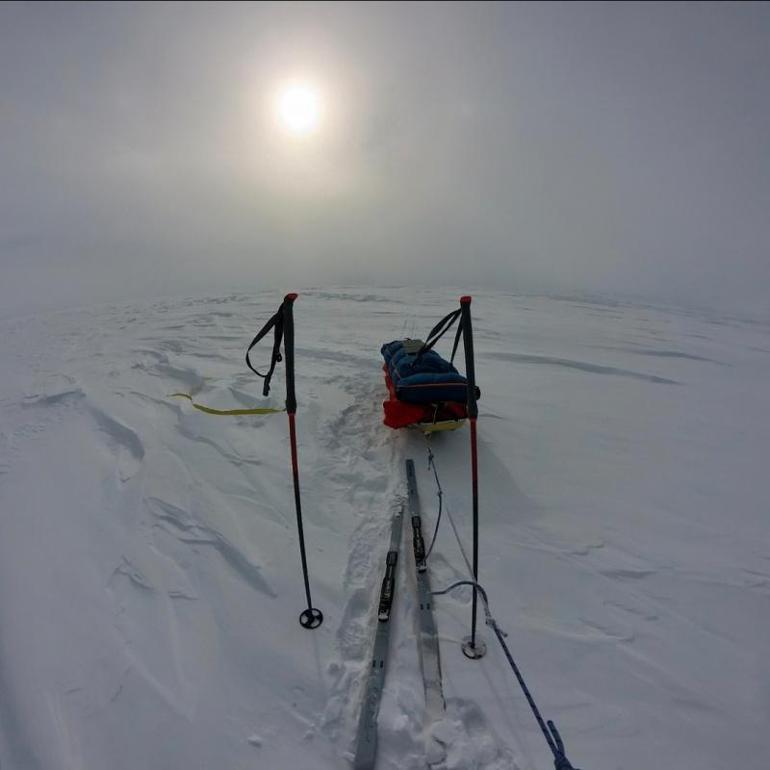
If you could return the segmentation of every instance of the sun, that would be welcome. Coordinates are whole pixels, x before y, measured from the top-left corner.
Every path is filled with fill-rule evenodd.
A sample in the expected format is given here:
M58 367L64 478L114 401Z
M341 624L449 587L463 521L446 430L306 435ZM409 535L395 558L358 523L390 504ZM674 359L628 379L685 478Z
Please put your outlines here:
M298 137L305 137L314 134L319 128L321 116L321 101L320 94L317 89L310 85L298 83L287 86L280 92L277 105L277 112L279 121L283 128L291 134Z

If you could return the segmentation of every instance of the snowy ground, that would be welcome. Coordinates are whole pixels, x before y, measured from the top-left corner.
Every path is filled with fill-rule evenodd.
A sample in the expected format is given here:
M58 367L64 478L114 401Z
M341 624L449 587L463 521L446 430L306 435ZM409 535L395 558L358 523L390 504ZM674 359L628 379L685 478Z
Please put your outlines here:
M5 770L254 770L345 768L351 748L373 631L373 613L394 502L404 491L403 460L414 456L429 532L437 503L421 436L381 426L381 342L421 334L456 305L457 292L388 289L304 292L296 303L299 449L312 587L327 620L317 632L302 631L296 620L303 603L291 492L286 416L222 418L202 414L167 394L186 389L211 406L261 405L261 383L246 369L242 355L253 333L281 301L278 293L118 305L0 321L0 766ZM770 326L746 321L638 306L482 292L474 295L478 379L480 387L481 581L540 707L560 726L571 760L585 770L714 769L765 770L770 746L770 517L765 484L770 454ZM470 663L459 650L469 619L468 593L436 599L448 710L441 734L449 770L545 770L553 765L544 742L493 638L486 659ZM423 769L422 692L414 629L415 604L406 548L399 575L387 686L380 716L380 768ZM469 442L465 430L432 439L449 509L469 535ZM443 525L430 566L435 589L465 575L450 529ZM279 370L270 403L282 406L283 369Z

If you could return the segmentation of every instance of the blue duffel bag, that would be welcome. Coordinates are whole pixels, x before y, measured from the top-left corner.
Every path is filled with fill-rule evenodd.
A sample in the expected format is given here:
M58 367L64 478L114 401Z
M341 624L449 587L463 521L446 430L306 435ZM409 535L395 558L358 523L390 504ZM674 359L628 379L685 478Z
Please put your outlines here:
M390 379L399 400L419 404L446 402L455 402L465 404L467 400L467 381L450 362L444 359L432 349L419 353L424 343L420 340L407 339L394 341L384 344L381 349Z

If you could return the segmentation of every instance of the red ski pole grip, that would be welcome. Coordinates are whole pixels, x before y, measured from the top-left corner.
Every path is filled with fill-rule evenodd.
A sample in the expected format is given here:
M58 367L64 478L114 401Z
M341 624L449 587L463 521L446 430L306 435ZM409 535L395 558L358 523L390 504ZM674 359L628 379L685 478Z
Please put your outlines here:
M472 299L473 298L469 295L465 295L460 298L460 303L463 304L470 304Z
M289 293L285 296L284 301L291 301L293 302L298 296L298 294L294 292L290 293Z

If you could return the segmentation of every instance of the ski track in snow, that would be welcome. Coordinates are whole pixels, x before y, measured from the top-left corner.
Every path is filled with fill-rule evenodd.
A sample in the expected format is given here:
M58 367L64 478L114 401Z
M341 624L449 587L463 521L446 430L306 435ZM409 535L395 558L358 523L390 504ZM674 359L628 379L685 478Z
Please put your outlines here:
M426 538L432 534L437 502L422 437L382 427L379 345L398 336L423 334L454 304L456 293L398 289L366 291L305 291L296 305L299 451L311 587L327 621L312 634L296 625L303 603L284 416L213 418L168 395L182 390L215 407L262 405L261 384L242 364L244 347L281 298L265 294L113 305L1 322L5 377L0 385L0 766L14 770L90 768L338 768L350 757L374 631L376 604L391 516L405 495L404 459L416 459ZM623 303L482 293L473 300L480 401L481 581L545 717L556 719L576 767L763 768L770 706L765 648L770 637L770 532L762 490L770 444L765 395L770 384L769 325ZM553 764L525 702L487 628L488 656L471 664L458 649L468 629L470 590L462 590L436 601L447 707L445 718L429 727L437 768L448 770L534 770ZM411 540L405 524L393 614L389 668L379 718L379 768L426 768ZM460 432L432 440L447 505L469 546L467 434ZM467 575L446 521L429 564L434 590ZM268 404L282 405L284 373L279 369ZM269 345L258 350L257 367L269 356Z

